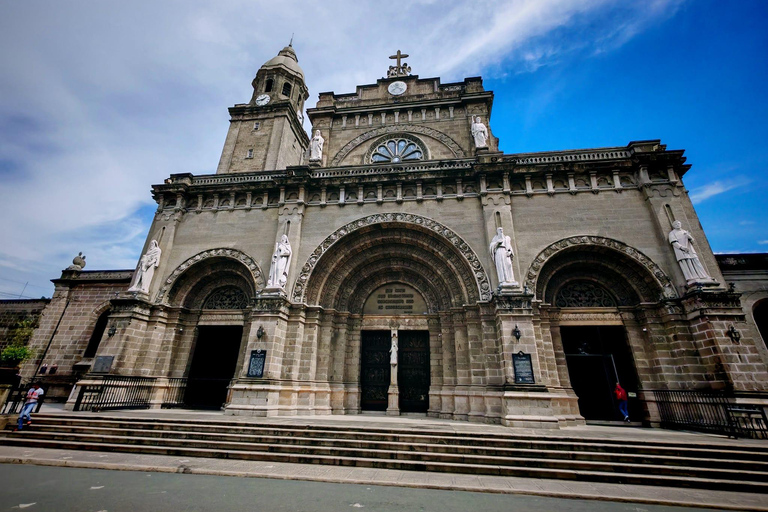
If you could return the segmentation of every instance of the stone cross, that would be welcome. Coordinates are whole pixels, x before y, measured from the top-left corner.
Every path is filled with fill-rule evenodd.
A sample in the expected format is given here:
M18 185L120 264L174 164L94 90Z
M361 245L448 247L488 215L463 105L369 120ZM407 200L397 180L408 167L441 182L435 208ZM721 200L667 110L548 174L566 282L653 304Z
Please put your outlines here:
M396 64L397 68L401 68L401 59L409 57L409 55L407 54L402 54L400 50L397 50L397 52L395 55L388 57L391 59L396 59Z

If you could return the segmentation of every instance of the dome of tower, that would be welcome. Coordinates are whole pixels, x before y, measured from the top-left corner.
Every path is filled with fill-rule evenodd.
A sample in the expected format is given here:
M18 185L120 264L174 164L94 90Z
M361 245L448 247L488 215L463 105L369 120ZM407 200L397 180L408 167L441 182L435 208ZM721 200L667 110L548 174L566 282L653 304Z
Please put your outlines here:
M261 68L271 68L282 67L298 75L304 80L304 72L298 64L298 60L295 52L291 45L285 47L274 57L265 63Z

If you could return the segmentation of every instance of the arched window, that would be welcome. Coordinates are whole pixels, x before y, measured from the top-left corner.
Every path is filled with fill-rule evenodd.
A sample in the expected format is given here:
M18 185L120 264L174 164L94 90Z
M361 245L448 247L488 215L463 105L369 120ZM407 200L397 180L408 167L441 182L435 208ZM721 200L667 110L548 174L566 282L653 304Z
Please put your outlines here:
M414 141L406 138L394 138L378 142L373 149L370 159L370 163L397 163L405 161L424 160L424 151L422 147Z
M753 318L764 343L768 344L768 299L763 299L756 303L753 309Z
M97 321L86 349L83 355L84 358L92 358L96 354L108 322L110 310L108 310L101 314Z
M290 97L291 93L291 84L289 83L285 83L283 86L282 91L282 95L289 97Z
M266 80L264 92L271 92L273 88L273 84L274 82L272 78Z

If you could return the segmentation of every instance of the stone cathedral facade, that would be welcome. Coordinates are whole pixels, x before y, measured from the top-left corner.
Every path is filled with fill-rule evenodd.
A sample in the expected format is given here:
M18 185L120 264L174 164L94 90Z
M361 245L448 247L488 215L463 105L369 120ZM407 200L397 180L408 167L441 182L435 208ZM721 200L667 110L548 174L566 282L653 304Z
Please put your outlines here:
M489 122L494 96L477 77L454 83L412 75L400 52L387 77L344 94L321 93L316 105L306 111L312 126L311 136L303 128L304 105L310 95L294 49L289 45L256 72L251 101L231 107L229 130L215 175L174 174L151 189L158 206L137 271L89 271L77 267L64 271L32 341L41 356L24 367L27 376L56 363L59 375L77 376L68 404L72 407L84 386L99 375L151 376L160 392L173 381L183 383L185 405L223 408L230 414L266 416L348 414L375 411L548 429L617 417L612 391L617 380L630 392L630 414L634 420L655 420L654 389L729 389L762 402L768 395L768 351L737 293L724 279L682 182L689 168L682 150L670 150L658 140L639 141L616 147L531 153L502 154Z

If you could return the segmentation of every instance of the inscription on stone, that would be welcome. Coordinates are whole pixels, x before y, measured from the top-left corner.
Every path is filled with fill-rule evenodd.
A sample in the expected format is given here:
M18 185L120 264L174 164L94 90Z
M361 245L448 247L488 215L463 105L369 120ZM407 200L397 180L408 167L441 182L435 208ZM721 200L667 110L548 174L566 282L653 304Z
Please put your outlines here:
M421 314L427 311L426 304L419 292L409 286L400 284L393 284L381 287L373 292L366 301L364 308L364 314L383 315L400 315Z
M264 370L266 357L266 350L258 349L256 350L252 350L251 353L247 375L249 377L254 377L259 378L263 377Z
M111 369L112 363L113 365L114 356L97 356L94 361L92 368L92 373L108 373Z
M515 378L515 384L535 384L535 380L532 365L531 355L521 351L516 354L513 354L513 363Z

